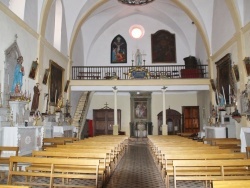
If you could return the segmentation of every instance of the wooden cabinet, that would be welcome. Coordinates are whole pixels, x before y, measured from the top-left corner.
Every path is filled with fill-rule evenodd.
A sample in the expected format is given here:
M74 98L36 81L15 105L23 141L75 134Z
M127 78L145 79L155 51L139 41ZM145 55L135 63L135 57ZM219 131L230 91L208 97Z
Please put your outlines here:
M184 106L182 107L183 121L183 132L186 133L198 133L200 130L199 110L199 106Z
M93 112L93 123L94 131L93 129L94 136L101 135L111 135L113 134L114 116L114 109L94 109ZM117 115L118 131L120 131L121 123L121 110L118 109L117 111Z

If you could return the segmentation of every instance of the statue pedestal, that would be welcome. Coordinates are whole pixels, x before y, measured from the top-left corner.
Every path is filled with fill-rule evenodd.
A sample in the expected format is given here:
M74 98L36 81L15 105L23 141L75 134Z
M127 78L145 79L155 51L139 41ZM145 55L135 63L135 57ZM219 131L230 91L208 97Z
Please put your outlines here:
M25 111L25 106L29 103L26 101L9 101L11 111L13 112L13 125L16 126L22 125L24 126L26 110Z

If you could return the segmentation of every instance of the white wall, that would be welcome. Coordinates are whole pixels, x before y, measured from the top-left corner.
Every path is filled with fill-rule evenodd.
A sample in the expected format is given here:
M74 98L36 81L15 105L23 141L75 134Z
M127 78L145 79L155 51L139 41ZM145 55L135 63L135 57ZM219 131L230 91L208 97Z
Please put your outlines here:
M110 61L111 41L119 34L124 37L127 43L127 57L128 61L126 65L132 65L131 61L132 57L132 52L138 49L146 54L145 61L146 59L145 65L152 65L151 48L151 35L157 31L162 29L167 30L172 33L174 32L171 28L160 22L151 18L139 15L135 15L120 20L112 25L97 36L95 36L96 32L94 28L98 26L86 22L83 31L84 51L83 51L85 55L84 60L84 66L111 66ZM175 33L176 40L176 48L177 64L184 64L183 58L194 54L190 54L190 48L195 49L194 43L191 47L187 44L181 40L179 35ZM139 24L143 26L145 30L145 34L143 38L139 39L132 39L129 34L129 28L134 24ZM123 64L112 64L112 66L120 66ZM77 55L82 56L82 53ZM170 63L169 65L174 65Z
M181 113L182 113L182 106L194 106L198 105L197 102L197 94L194 92L186 92L181 94L171 93L167 93L166 96L166 109L170 108L176 110ZM126 132L126 135L130 135L130 131L129 122L131 121L130 106L130 94L128 93L119 93L118 91L118 109L121 109L121 130ZM100 93L95 93L91 101L90 107L88 112L87 119L93 119L93 109L99 109L104 107L106 102L107 102L110 108L114 108L114 97L113 93L109 92L105 93L104 92ZM162 95L160 92L156 92L152 94L151 106L151 110L153 126L153 134L156 135L158 134L158 129L157 124L158 126L157 116L162 110Z

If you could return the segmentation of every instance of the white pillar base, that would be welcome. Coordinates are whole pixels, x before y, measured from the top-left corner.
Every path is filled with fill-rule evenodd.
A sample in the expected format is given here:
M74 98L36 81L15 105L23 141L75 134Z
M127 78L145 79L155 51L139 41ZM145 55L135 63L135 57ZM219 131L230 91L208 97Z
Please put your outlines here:
M118 125L113 125L113 135L118 135Z
M168 125L166 124L164 125L162 125L162 135L168 135Z

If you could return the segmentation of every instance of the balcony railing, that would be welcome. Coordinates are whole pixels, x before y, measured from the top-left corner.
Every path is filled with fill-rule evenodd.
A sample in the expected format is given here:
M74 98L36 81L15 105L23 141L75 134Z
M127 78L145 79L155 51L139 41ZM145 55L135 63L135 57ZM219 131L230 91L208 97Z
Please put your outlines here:
M73 66L72 69L72 80L104 80L117 78L116 79L124 80L131 79L130 75L129 77L129 72L136 66L99 66L101 67L95 66ZM171 65L167 66L142 66L141 68L147 72L148 79L158 79L162 78L171 79L196 78L208 78L208 65L198 65L196 68L192 69L185 69L185 65Z

